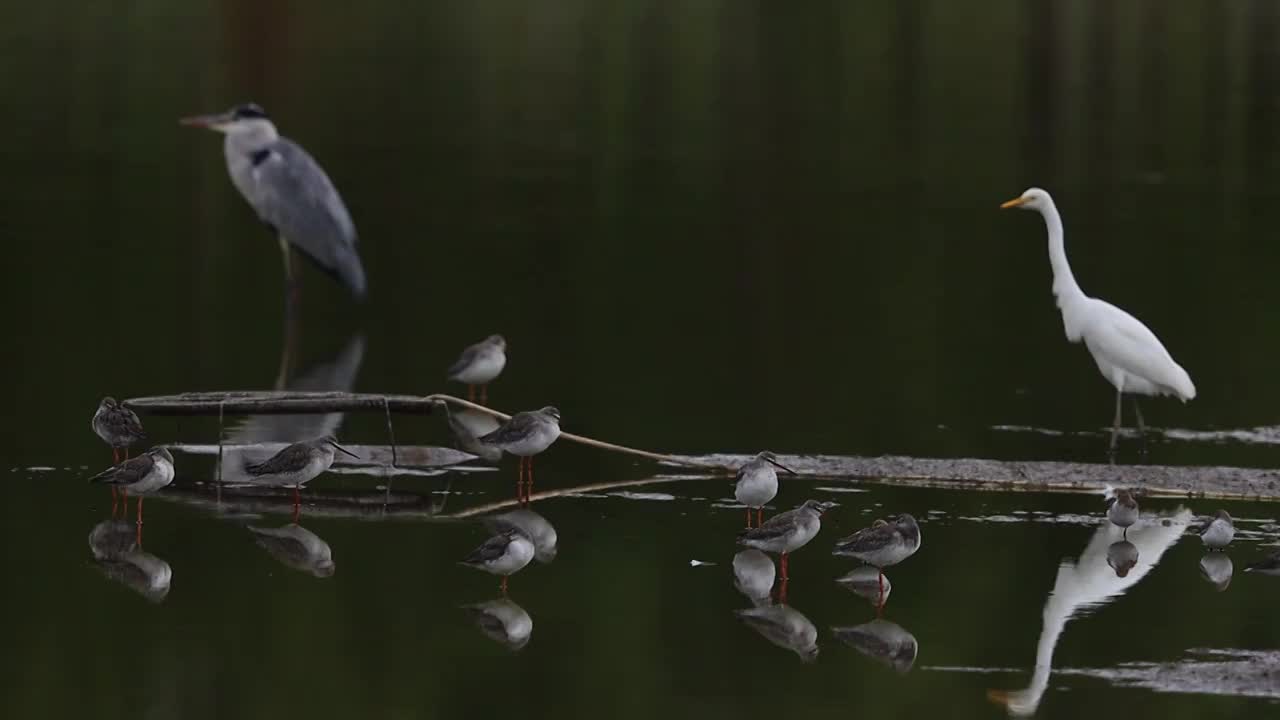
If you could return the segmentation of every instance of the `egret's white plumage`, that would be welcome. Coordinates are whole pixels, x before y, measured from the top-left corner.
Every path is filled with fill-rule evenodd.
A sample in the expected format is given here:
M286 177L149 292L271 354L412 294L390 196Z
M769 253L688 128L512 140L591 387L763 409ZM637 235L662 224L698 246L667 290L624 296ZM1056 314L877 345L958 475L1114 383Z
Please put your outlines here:
M1117 410L1112 445L1120 423L1120 403L1122 394L1171 395L1185 402L1196 397L1196 389L1188 373L1177 364L1154 333L1129 313L1105 301L1087 296L1076 282L1065 253L1063 224L1049 192L1034 187L1025 191L1020 197L1002 204L1002 209L1015 207L1038 211L1044 218L1048 232L1048 247L1053 276L1053 291L1062 314L1065 334L1070 342L1084 342L1103 376L1117 389Z

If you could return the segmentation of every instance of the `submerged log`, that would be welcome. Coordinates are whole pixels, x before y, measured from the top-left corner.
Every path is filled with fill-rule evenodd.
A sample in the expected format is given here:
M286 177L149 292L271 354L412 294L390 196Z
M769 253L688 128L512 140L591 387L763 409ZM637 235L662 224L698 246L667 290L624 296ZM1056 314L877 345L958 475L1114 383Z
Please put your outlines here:
M126 399L125 406L138 412L160 415L180 416L232 414L294 414L367 411L419 414L430 414L437 403L431 397L338 392L260 391L237 391L233 392L196 392Z

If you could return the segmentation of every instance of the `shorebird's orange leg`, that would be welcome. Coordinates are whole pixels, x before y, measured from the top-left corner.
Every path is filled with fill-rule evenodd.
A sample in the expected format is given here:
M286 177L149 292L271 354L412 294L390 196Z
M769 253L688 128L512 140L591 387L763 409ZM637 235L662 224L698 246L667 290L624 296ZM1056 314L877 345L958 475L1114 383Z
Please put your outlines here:
M530 504L533 487L533 472L534 456L530 456L528 459L528 465L525 492L525 502L526 506Z
M112 448L113 458L113 465L119 464L120 460L119 453L119 449L113 446Z
M751 530L752 526L752 511L750 507L747 507L746 512L746 528Z
M500 584L500 589L503 596L506 596L508 591L508 576L503 575Z
M141 527L143 523L143 504L144 496L139 495L137 499L137 503L136 522L139 527Z
M784 552L780 557L780 562L781 578L784 583L789 579L788 569L788 554Z
M475 399L475 386L470 384L468 386L468 400L474 403Z
M757 509L757 527L762 526L762 519L763 507Z

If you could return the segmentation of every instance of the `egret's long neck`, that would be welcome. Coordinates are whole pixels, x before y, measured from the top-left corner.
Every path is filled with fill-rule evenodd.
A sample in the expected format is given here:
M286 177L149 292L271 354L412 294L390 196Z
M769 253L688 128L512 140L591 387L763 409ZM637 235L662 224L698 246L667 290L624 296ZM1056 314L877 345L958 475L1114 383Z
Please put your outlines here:
M1052 289L1059 302L1061 308L1071 302L1086 297L1075 280L1065 252L1063 224L1055 205L1050 204L1042 212L1048 232L1048 249L1054 279Z

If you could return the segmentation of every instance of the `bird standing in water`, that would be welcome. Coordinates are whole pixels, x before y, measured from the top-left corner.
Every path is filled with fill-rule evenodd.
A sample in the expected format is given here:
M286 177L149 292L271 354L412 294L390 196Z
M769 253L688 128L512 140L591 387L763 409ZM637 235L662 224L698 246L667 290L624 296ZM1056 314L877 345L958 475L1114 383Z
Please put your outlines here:
M277 237L283 256L286 279L291 298L297 292L297 279L291 263L291 247L298 249L324 271L339 280L357 300L366 296L366 277L357 249L357 232L345 204L327 175L316 161L301 146L278 134L275 126L260 106L250 103L235 107L224 113L185 118L180 121L183 125L210 129L225 134L224 153L230 179L262 221Z
M500 588L502 593L506 595L509 576L527 566L534 556L535 547L531 539L518 529L511 529L492 537L472 552L462 561L463 565L501 576Z
M475 402L476 386L480 387L480 404L487 404L487 384L496 379L504 369L506 362L506 342L502 335L492 335L482 341L464 349L459 358L448 370L447 376L449 380L468 384L468 399Z
M898 564L916 553L922 544L922 535L918 524L914 517L904 513L887 521L877 520L870 527L861 529L837 542L832 554L855 558L878 569L879 598L876 609L882 610L884 599L884 568Z
M755 508L757 516L757 525L762 524L762 508L776 496L778 488L778 480L775 466L795 476L796 472L779 463L772 452L762 451L740 468L736 476L735 499L747 508L746 528L751 528L751 510Z
M113 449L113 464L121 462L120 451L124 451L124 459L128 459L128 448L146 438L146 434L138 417L132 410L119 403L112 397L103 397L92 419L91 426L94 432Z
M1107 517L1110 522L1123 529L1123 537L1127 538L1127 529L1138 521L1139 515L1138 504L1130 491L1125 489L1117 489L1107 486L1104 492L1104 497L1108 503Z
M560 413L556 407L549 406L536 410L517 413L496 430L479 438L480 443L503 450L520 458L520 464L517 485L517 501L527 505L531 497L533 482L533 457L549 448L560 435Z
M293 443L261 463L248 465L245 469L251 481L260 484L293 488L293 503L294 521L296 522L300 512L300 487L329 469L334 461L336 450L359 460L357 455L340 446L332 435L327 435L317 439Z
M173 457L167 448L156 447L139 456L123 462L90 478L90 483L106 483L120 489L125 502L125 519L128 514L128 495L131 491L137 498L136 524L140 534L143 523L143 500L145 495L156 491L170 484L174 478L175 472Z
M817 535L821 527L821 516L834 504L810 499L797 508L777 514L758 527L744 530L738 536L738 544L767 552L779 554L781 579L784 583L789 579L788 568L788 558L790 553L804 546Z
M1235 530L1232 518L1226 511L1220 509L1212 519L1201 529L1200 536L1203 544L1211 550L1222 550L1231 543L1234 538Z
M1122 420L1121 409L1123 394L1142 395L1171 395L1185 402L1196 397L1196 389L1188 373L1177 364L1153 332L1127 312L1102 300L1087 296L1076 282L1065 253L1062 221L1051 196L1044 190L1032 187L1019 197L1002 204L1000 208L1019 208L1039 211L1048 229L1049 253L1053 277L1053 291L1062 315L1066 337L1071 343L1084 342L1102 375L1116 388L1115 415L1109 450L1114 454ZM1145 434L1144 421L1135 397L1134 406L1140 436Z

